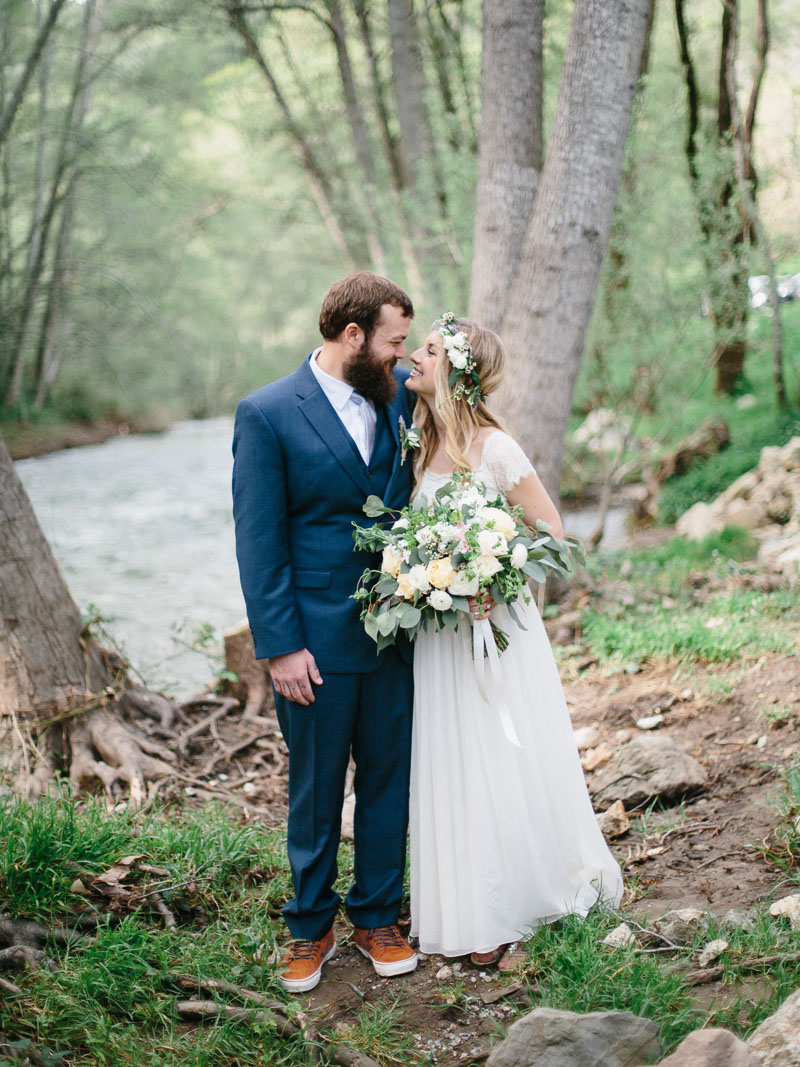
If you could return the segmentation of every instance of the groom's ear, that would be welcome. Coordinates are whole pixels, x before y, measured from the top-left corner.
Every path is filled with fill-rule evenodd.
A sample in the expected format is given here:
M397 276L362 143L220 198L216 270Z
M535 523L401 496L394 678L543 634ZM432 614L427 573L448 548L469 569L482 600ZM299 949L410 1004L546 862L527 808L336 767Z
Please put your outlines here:
M363 329L358 324L351 322L346 326L341 335L342 340L350 347L356 350L360 348L364 342L365 336Z

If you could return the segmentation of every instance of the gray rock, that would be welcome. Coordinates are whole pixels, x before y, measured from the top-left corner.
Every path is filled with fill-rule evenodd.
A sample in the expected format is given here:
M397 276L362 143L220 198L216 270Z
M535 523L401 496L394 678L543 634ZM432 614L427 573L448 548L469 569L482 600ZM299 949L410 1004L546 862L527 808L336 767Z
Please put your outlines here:
M707 773L701 764L667 737L655 734L636 737L616 751L606 765L595 776L590 786L596 808L603 811L620 799L628 810L656 797L666 801L677 800L684 795L702 788L707 781Z
M800 989L787 998L776 1012L762 1023L747 1040L747 1045L760 1059L763 1067L800 1067Z
M653 1063L661 1053L657 1038L658 1026L650 1020L625 1012L597 1012L584 1014L539 1007L510 1026L507 1037L491 1054L486 1067L628 1067L632 1064Z
M722 1029L703 1029L689 1034L673 1052L660 1063L659 1067L760 1067L761 1061L739 1038L729 1031Z
M687 945L692 943L704 920L704 913L698 909L693 907L669 910L654 922L653 926L656 931L673 942L680 945Z
M752 914L744 909L736 908L732 908L725 912L719 924L728 929L739 929L747 932L753 929L754 925L754 919Z

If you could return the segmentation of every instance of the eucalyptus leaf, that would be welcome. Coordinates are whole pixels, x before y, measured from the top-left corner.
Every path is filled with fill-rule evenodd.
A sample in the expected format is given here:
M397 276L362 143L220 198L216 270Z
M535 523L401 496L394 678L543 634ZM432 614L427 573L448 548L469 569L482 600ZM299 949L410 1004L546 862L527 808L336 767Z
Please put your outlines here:
M420 621L422 617L422 613L420 609L413 606L407 603L406 609L400 617L399 624L402 629L409 630L417 625Z

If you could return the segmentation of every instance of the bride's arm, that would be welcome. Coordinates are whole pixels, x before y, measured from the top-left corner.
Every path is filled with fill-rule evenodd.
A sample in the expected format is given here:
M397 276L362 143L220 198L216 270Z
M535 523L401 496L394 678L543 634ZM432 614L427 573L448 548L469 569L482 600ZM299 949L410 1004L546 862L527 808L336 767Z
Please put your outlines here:
M535 530L536 521L540 519L546 522L555 536L559 537L563 536L563 526L558 512L540 479L536 473L530 473L518 481L516 485L506 493L508 504L522 508L524 523Z

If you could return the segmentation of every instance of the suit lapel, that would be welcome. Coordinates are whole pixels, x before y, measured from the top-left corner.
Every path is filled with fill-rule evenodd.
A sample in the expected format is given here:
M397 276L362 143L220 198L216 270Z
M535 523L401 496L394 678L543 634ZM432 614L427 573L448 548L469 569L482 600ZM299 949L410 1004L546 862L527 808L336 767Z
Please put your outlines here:
M399 382L397 394L384 410L384 414L388 421L395 447L391 474L384 495L385 501L390 499L401 465L401 454L399 428L399 420L405 409L404 399L401 393L404 388L403 384ZM411 462L412 457L406 455L406 462Z
M297 372L297 394L299 398L298 407L314 431L328 448L333 456L366 497L371 491L365 467L350 436L316 380L307 360Z

